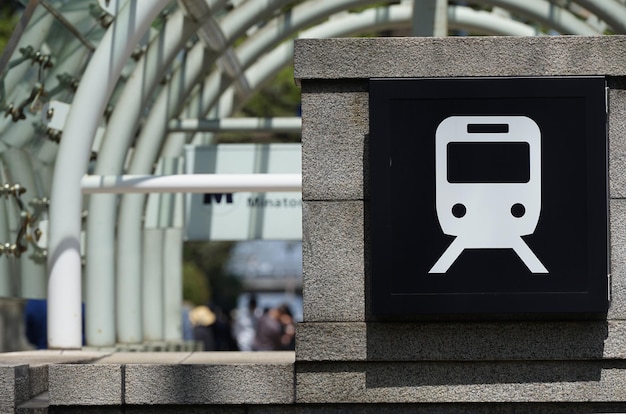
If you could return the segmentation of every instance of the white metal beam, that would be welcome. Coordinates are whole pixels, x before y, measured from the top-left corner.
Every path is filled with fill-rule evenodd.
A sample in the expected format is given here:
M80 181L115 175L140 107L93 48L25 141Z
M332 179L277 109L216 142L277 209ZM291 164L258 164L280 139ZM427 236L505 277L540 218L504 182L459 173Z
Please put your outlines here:
M169 132L175 132L242 132L258 131L269 132L301 132L302 122L301 117L275 117L273 118L233 118L211 119L176 119L169 122Z
M98 176L91 175L84 176L81 182L81 186L83 194L110 193L121 194L174 193L220 193L243 192L270 192L274 191L281 192L301 191L301 184L302 178L301 174L183 174L179 175L165 175L161 176L149 175Z

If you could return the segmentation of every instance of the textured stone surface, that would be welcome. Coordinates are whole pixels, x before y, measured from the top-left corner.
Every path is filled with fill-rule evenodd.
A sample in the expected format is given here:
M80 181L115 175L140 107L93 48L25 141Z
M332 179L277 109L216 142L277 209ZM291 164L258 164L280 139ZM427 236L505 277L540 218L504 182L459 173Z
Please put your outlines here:
M304 321L364 321L365 316L364 229L364 203L360 201L322 202L305 201L303 207L303 279Z
M369 131L369 124L367 82L365 80L358 82L347 82L341 85L335 83L303 84L302 93L302 142L303 200L326 200L330 199L355 200L364 199L364 188L367 189L368 174L364 174L364 165L366 138Z
M101 352L82 351L78 350L74 351L50 350L38 350L34 351L12 352L0 354L0 364L26 364L31 367L42 366L46 366L53 363L77 363L94 361L109 354Z
M249 414L279 414L283 413L306 414L344 414L348 413L361 414L371 413L376 414L404 414L408 413L417 414L552 414L605 413L618 413L626 412L626 403L590 403L586 404L576 403L554 403L550 404L534 403L491 403L481 404L477 403L433 404L353 404L339 403L319 405L306 404L289 407L255 407L250 409Z
M273 364L283 364L281 365L293 364L295 360L295 353L292 351L273 351L251 352L230 352L221 351L217 352L196 352L191 354L184 362L186 364L235 364L239 365L244 364L260 364L264 365Z
M173 364L180 363L191 356L191 353L187 352L118 352L102 358L95 362L97 364L118 364L118 365L147 363L158 364Z
M470 76L525 76L592 75L626 76L626 36L573 37L558 37L468 37L422 38L415 37L393 38L297 39L294 49L295 75L296 79L352 79L376 77L447 77Z
M104 355L99 353L76 351L41 350L37 351L12 352L0 354L0 411L15 412L17 406L48 390L48 365L54 363L71 363L92 361ZM19 409L24 412L27 408Z
M610 201L610 250L611 260L610 264L611 280L611 302L608 314L608 319L626 319L626 200L622 199L614 199Z
M512 361L508 362L453 362L379 363L375 362L361 363L298 363L296 373L296 394L298 403L385 403L426 402L430 403L451 402L600 402L623 400L623 390L626 385L626 367L619 363L603 361Z
M185 404L288 404L294 402L294 371L293 364L277 364L265 365L259 364L195 365L140 365L127 365L125 369L125 402L132 405Z
M4 366L0 366L0 410L14 409L19 404L29 399L30 397L29 370L28 365L6 365Z
M48 390L48 366L29 366L29 398L40 394Z
M115 364L106 365L102 364L97 365L91 364L55 364L49 366L49 392L51 405L75 405L80 406L121 405L123 400L122 366Z
M367 360L367 324L364 322L322 322L308 323L299 323L296 328L296 351L297 361L363 361Z
M621 321L553 322L504 322L427 323L369 323L323 322L299 324L297 328L297 361L415 361L530 360L563 360L626 359L626 322Z
M622 89L609 89L609 96L609 182L610 198L624 198L626 195L626 90ZM623 85L615 85L620 87Z
M96 407L84 410L88 407L51 407L47 412L51 414L79 414L177 414L181 413L190 414L344 414L348 413L361 414L404 414L408 413L419 414L577 414L600 413L621 413L626 412L626 403L484 403L452 403L406 404L353 404L339 403L332 404L270 405L242 406L190 405L182 406L128 406L123 409L111 407Z

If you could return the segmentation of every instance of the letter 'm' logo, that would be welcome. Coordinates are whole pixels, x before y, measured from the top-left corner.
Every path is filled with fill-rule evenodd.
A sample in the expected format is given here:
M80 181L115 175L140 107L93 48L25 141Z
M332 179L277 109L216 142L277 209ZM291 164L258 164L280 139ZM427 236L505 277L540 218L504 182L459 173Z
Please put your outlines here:
M209 193L205 194L204 193L203 204L221 204L222 202L223 197L226 196L226 203L228 204L232 204L233 202L233 193L222 193L208 194Z

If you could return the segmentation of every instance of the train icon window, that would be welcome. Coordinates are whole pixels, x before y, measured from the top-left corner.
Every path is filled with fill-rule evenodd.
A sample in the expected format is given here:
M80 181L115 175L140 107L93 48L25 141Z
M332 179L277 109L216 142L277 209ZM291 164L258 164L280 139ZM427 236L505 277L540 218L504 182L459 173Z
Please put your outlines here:
M465 249L513 249L532 273L549 273L521 236L534 234L541 211L541 135L539 127L532 119L524 116L452 116L445 119L438 125L435 135L435 185L436 213L443 233L456 237L428 273L445 273Z

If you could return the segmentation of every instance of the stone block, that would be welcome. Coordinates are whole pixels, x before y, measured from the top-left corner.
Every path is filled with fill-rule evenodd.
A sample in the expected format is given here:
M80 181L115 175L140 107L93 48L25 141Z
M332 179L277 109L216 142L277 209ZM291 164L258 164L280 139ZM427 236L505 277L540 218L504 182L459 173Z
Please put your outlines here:
M626 55L622 52L626 46L626 36L570 37L486 37L467 37L423 38L417 37L391 38L296 39L294 46L294 75L296 79L365 79L375 77L449 77L482 76L584 76L593 75L626 76Z
M290 407L251 407L247 414L280 414L284 413L295 414L404 414L408 413L415 414L519 414L523 413L530 414L577 414L600 413L617 413L626 412L626 404L622 403L495 403L461 403L397 404L354 404L338 403L321 405L311 404L303 404Z
M611 199L609 213L610 217L610 255L611 291L611 302L608 314L608 319L626 319L626 200L622 199Z
M367 92L367 80L358 82L334 83L315 82L310 85L304 84L302 90L302 146L303 200L328 200L332 199L349 200L364 199L364 191L367 187L367 176L364 172L364 165L366 138L369 131L369 96Z
M367 327L366 322L303 322L296 325L296 361L366 361L368 352Z
M54 364L49 366L49 388L50 404L57 406L69 405L84 406L98 406L119 405L123 404L123 397L122 366L117 364Z
M365 240L364 201L315 202L306 200L303 205L303 276L304 322L323 321L365 321Z
M622 89L609 89L609 121L608 125L609 137L609 190L611 198L624 198L626 195L626 90Z
M238 364L202 365L197 364L185 365L154 365L132 364L125 367L125 403L133 405L211 404L288 404L294 402L294 373L293 364Z
M28 365L8 365L0 366L0 410L14 410L16 406L26 401L30 398L30 390L29 369Z
M303 323L297 325L296 355L298 362L315 361L478 361L535 360L579 360L626 359L626 321L530 321L472 322L387 323L375 322L363 323L329 322Z
M48 390L48 366L29 366L29 398L33 396L38 395Z
M313 363L297 362L296 367L296 403L433 403L456 402L470 403L537 402L614 402L623 401L623 390L626 385L626 372L621 365L603 361L499 361L495 362L397 362Z

